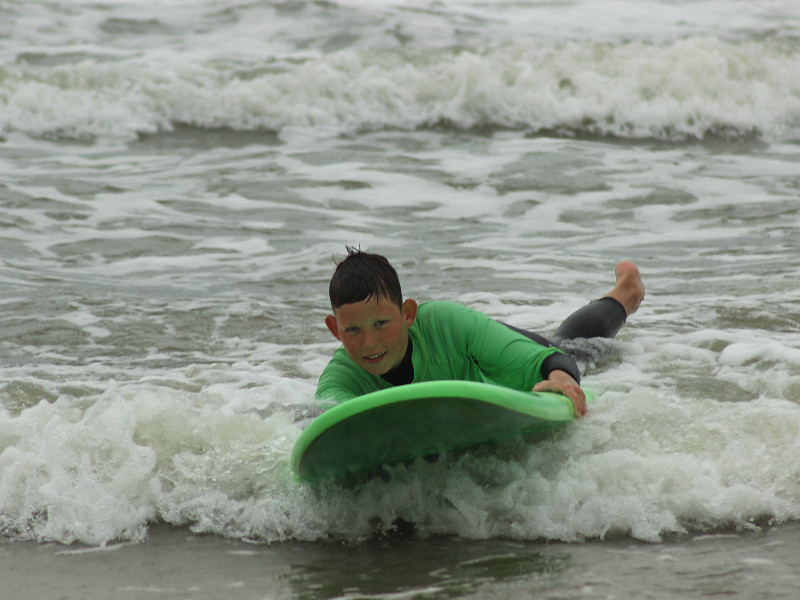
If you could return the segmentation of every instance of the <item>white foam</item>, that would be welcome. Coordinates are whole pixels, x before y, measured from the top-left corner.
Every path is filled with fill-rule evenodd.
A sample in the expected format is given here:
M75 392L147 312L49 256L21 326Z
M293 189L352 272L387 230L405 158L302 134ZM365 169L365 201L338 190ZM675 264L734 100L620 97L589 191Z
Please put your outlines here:
M714 38L693 38L664 45L630 42L606 44L579 42L549 46L502 44L474 50L410 52L345 50L251 77L239 77L240 64L179 65L135 60L111 64L90 62L46 68L11 64L6 84L0 92L0 131L75 137L128 137L168 130L178 124L246 130L312 129L336 133L388 128L413 129L444 122L463 128L486 126L574 131L636 138L701 139L709 135L782 137L797 135L800 104L800 68L796 50L770 42L727 42Z
M604 395L592 405L589 417L536 447L512 444L498 456L465 456L454 462L425 463L391 468L391 481L375 480L354 491L327 486L321 494L292 482L288 467L289 452L299 432L292 410L281 410L273 397L276 384L265 378L257 392L243 388L238 373L258 373L243 363L234 369L195 368L190 377L207 381L202 392L189 394L150 384L112 386L90 406L64 398L27 409L18 416L3 414L0 420L3 528L17 538L105 544L115 540L140 540L153 519L189 526L195 531L266 541L336 537L359 539L402 518L416 523L422 535L442 533L474 538L503 537L568 540L625 535L648 541L691 529L752 528L754 520L800 518L800 487L791 474L800 431L800 409L793 403L765 398L744 404L678 399L643 389ZM288 392L297 402L310 390L296 385ZM263 419L252 411L279 409Z

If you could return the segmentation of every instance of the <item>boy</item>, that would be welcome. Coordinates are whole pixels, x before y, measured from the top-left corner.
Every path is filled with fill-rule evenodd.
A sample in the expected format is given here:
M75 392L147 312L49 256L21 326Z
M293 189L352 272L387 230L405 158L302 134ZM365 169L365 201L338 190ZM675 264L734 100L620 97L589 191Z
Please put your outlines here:
M494 383L521 390L560 392L572 400L577 417L586 413L585 396L579 385L580 373L574 360L557 347L559 340L595 337L613 337L629 315L636 311L644 297L644 287L637 267L631 262L620 262L616 269L617 285L609 294L575 312L559 328L551 341L536 334L508 326L460 304L441 301L426 302L419 305L411 298L403 300L400 284L395 270L384 257L348 248L348 256L338 264L330 283L329 292L333 313L324 319L328 329L344 345L334 355L320 377L316 396L341 402L359 395L407 383L438 380L464 380Z

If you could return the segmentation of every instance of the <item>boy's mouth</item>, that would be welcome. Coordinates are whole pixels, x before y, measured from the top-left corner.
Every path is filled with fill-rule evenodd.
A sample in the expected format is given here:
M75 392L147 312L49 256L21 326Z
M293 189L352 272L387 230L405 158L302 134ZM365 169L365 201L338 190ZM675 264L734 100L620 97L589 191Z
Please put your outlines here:
M369 355L364 356L364 358L368 363L372 363L373 364L378 362L388 353L385 351L380 353Z

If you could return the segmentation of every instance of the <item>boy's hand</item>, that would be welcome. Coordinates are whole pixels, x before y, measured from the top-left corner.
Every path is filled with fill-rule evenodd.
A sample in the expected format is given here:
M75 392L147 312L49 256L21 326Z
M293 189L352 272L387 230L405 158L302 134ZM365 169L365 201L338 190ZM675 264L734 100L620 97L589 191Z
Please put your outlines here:
M567 396L572 402L576 416L581 417L585 415L587 410L585 394L573 377L564 371L556 370L550 372L547 379L538 383L533 387L533 391L538 392L542 391L557 392Z

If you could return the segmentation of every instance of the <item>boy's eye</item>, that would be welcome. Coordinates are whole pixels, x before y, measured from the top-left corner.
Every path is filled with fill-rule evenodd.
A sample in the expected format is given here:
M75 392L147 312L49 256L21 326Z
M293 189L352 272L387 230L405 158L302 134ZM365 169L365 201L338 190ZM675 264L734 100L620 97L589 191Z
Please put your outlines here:
M378 320L380 321L376 321L375 325L380 328L384 327L389 324L390 321L388 320Z

